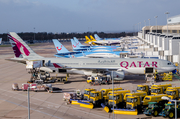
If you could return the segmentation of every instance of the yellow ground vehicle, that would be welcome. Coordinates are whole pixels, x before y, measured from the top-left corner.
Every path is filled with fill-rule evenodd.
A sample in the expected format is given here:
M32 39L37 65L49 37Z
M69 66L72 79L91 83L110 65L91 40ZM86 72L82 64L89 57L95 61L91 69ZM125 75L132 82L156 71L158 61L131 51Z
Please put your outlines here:
M164 94L166 93L166 89L169 87L173 87L172 86L171 84L164 84L162 85L152 85L151 88L151 95Z
M147 92L148 95L152 94L151 93L150 89L148 85L138 85L137 88L137 90L135 91L140 92Z
M93 109L95 105L96 106L98 106L104 101L103 98L103 94L102 96L101 91L91 91L90 94L90 99L89 103L87 103L81 102L80 106L83 107ZM79 100L78 103L80 103Z
M96 89L90 88L89 89L85 89L84 92L84 100L89 100L90 98L90 92L92 91L96 91Z
M162 79L163 80L167 80L172 81L172 76L173 78L172 73L173 72L168 72L170 73L164 73Z
M147 94L146 92L135 92L133 93L126 93L124 97L125 102L128 96L141 96L139 97L143 99L141 99L142 101Z
M108 96L107 95L109 91L112 91L112 89L102 89L99 91L91 91L90 94L90 101L87 103L85 103L81 102L83 103L79 105L82 107L84 107L92 109L94 106L100 106L100 104L105 102L106 104L108 100ZM122 88L114 88L114 91L118 91L122 90ZM78 103L81 103L79 100Z
M180 87L169 87L166 89L166 93L170 99L179 99L180 97Z
M165 94L161 94L157 95L153 95L145 96L145 97L142 102L141 98L138 96L131 96L127 97L126 104L126 108L130 110L124 110L126 109L122 110L114 110L114 113L117 114L122 114L137 115L139 111L140 113L147 105L148 107L148 102L151 102L164 103L164 101L168 102L166 101L168 100L164 100L160 98L163 96L168 96Z
M125 106L125 102L124 98L125 94L130 93L130 90L125 90L121 91L115 91L114 94L114 107L116 108L124 108ZM110 108L112 108L113 106L113 96L112 91L110 91L108 97L109 95L109 98L107 106Z
M105 101L108 101L108 94L111 90L112 92L112 89L102 89L100 90L102 94ZM120 88L114 88L114 92L117 91L122 91L124 89Z
M114 92L114 94L119 94L120 92L123 96L124 99L124 95L127 93L130 93L130 90L117 90L119 91L115 90ZM109 91L107 95L107 98L105 98L109 100L109 95L112 94L113 94L113 91Z

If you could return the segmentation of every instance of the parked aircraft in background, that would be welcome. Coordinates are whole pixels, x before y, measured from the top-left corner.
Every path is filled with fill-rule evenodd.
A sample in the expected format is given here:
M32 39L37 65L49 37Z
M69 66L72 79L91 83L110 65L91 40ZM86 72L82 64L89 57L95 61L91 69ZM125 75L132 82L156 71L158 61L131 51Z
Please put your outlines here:
M92 48L94 47L90 48L92 47L88 48L82 48L79 46L79 42L77 43L72 39L71 38L72 48L73 46L73 51L83 51L96 52L105 52L110 51L108 52L116 51L116 47L106 48Z
M16 33L12 32L8 33L8 37L12 46L13 50L15 54L15 58L7 59L7 60L19 62L26 64L27 61L40 61L42 62L42 66L38 68L43 71L62 73L75 74L93 75L92 76L98 75L96 74L101 75L105 73L110 73L113 78L117 80L121 80L124 78L124 74L126 73L139 74L144 74L144 71L146 67L153 67L160 73L169 72L176 69L176 67L170 62L166 60L156 59L135 58L106 58L54 58L44 57L40 56L33 51Z
M79 45L80 48L88 48L95 49L100 48L98 49L107 48L118 48L120 46L86 46L81 44L76 37L74 37L74 41L75 41L77 45Z
M91 40L86 36L85 35L86 42L84 43L89 43L91 45L120 45L121 41L122 40L95 40L93 37ZM92 37L91 35L90 37Z
M118 58L120 57L120 53L129 53L128 51L124 51L110 52L109 51L105 52L106 51L102 52L92 52L88 51L80 52L71 52L66 49L57 39L53 39L53 42L55 46L57 52L58 53L54 55L57 57L61 57L72 58L78 57L79 59L79 57L92 58L113 58L117 57Z
M82 54L82 52L78 51L80 52L71 52L66 49L57 39L53 39L52 41L53 41L55 48L57 52L58 53L54 55L57 57L63 57L70 58L74 56L76 54Z
M120 38L103 38L105 39L100 38L97 34L94 34L94 36L97 41L100 40L120 40Z

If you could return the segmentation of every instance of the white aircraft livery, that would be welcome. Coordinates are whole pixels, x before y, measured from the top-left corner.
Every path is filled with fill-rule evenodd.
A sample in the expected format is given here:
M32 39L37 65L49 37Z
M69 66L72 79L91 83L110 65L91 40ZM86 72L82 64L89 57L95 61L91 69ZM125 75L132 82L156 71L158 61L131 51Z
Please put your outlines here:
M91 75L93 76L94 75L106 73L112 73L113 70L113 77L116 77L117 80L122 80L124 77L125 73L138 74L144 74L144 71L146 67L154 67L158 72L159 73L169 72L174 70L177 68L171 62L164 60L160 59L156 59L136 58L52 58L44 57L40 56L33 51L16 33L12 32L11 31L8 35L8 36L16 57L14 58L9 59L7 60L20 62L26 64L26 61L42 61L43 65L40 69L45 71L63 73Z

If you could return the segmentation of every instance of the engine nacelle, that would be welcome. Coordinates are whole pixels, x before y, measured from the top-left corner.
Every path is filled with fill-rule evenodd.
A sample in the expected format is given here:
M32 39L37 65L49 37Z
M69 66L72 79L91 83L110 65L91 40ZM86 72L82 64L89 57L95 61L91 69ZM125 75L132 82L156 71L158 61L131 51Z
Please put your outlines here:
M112 72L110 73L114 76L111 77L115 80L123 80L125 75L124 72L125 71L113 71L113 74L112 73Z

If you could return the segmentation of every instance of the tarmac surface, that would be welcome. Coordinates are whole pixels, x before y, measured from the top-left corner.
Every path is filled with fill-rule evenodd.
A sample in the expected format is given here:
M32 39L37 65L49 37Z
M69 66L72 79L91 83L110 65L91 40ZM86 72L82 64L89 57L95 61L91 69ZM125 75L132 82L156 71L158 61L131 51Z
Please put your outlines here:
M11 88L13 83L18 83L20 88L22 83L26 83L30 79L30 75L23 64L12 62L5 60L6 59L14 57L14 53L11 47L0 47L0 77L1 75L0 82L0 119L28 119L28 112L27 95L27 91L13 91ZM63 93L36 92L30 91L30 118L33 119L113 119L113 113L107 113L101 108L89 109L81 107L78 105L66 105L63 99ZM72 92L77 89L79 89L82 91L86 88L94 88L98 90L105 88L111 88L113 85L107 85L91 86L85 82L86 80L83 75L70 75L69 79L67 84L56 83L52 83L53 86L61 88L65 92ZM124 80L119 82L115 82L114 87L121 87L124 89L135 90L138 84L145 84L144 76L130 75L131 76L126 76ZM54 57L53 55L57 53L54 47L53 43L42 43L40 44L36 44L30 47L38 54L45 57ZM136 115L114 115L114 119L132 119L143 118L148 117L143 114ZM179 79L175 79L171 82L167 81L161 82L157 82L157 84L170 83L174 86L180 86ZM70 42L65 42L61 44L63 44L67 49L71 49ZM155 119L160 119L163 117L156 117L151 117ZM62 76L63 75L58 74L58 76Z

